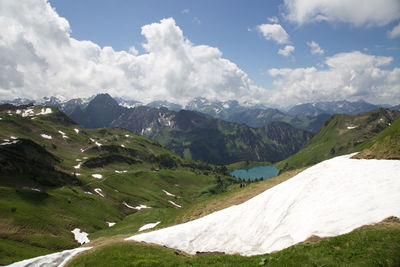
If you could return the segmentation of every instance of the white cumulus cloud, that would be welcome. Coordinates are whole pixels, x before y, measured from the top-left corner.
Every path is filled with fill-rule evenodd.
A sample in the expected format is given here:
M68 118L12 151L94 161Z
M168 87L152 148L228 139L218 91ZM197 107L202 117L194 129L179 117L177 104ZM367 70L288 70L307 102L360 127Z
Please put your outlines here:
M357 100L362 99L375 103L390 103L394 104L400 102L400 82L400 68L395 68L389 71L386 67L393 61L392 57L377 56L365 54L358 51L342 53L326 58L324 68L320 69L315 67L303 68L296 68L270 69L269 74L275 78L274 83L276 90L271 97L270 101L279 103L294 104L315 101L338 100L346 99L349 100Z
M262 33L266 40L273 40L279 44L285 44L289 42L289 36L288 34L283 27L279 24L262 24L257 26L257 30Z
M400 23L396 26L390 31L389 32L388 34L390 38L394 39L395 38L400 37Z
M269 22L273 23L277 24L275 23L279 23L279 19L275 16L273 17L269 17L268 20Z
M307 42L307 45L311 48L311 52L312 54L316 54L320 55L324 54L324 50L322 49L321 48L318 43L314 42L316 41L310 41L312 42Z
M283 49L279 49L278 54L282 55L283 56L288 57L294 52L295 48L294 46L290 45L286 45Z
M90 41L79 41L70 36L71 29L67 20L59 16L46 0L2 0L0 6L0 99L11 99L16 97L39 98L46 96L85 97L101 92L107 92L114 96L125 97L147 102L158 99L180 103L184 103L197 96L203 96L212 99L237 99L242 100L251 99L261 89L254 86L246 74L236 65L223 57L219 49L205 45L194 45L185 37L173 18L164 19L159 22L143 26L141 33L146 40L143 46L145 52L139 55L138 50L133 46L127 51L116 51L111 47L101 47Z
M286 18L301 25L307 23L315 21L342 22L349 23L355 26L382 26L400 18L400 0L284 0L284 4L286 9Z

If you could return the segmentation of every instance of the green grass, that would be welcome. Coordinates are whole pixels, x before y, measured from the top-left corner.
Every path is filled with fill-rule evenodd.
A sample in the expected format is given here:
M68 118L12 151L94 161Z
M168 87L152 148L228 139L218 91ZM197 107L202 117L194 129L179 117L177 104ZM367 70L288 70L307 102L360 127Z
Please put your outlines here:
M376 136L367 141L360 145L355 148L356 151L362 151L355 157L360 158L364 158L387 159L400 159L400 119L398 119L385 129Z
M198 255L194 256L163 247L135 242L119 242L104 244L76 257L66 266L107 266L111 265L116 266L398 266L400 262L400 223L396 221L388 221L375 225L363 227L352 232L344 235L296 245L275 253L248 257L236 255Z
M0 163L8 168L0 168L0 248L0 264L6 264L27 258L78 246L70 231L76 227L89 233L91 239L118 234L134 233L142 225L154 219L160 220L177 209L167 200L171 200L185 207L198 198L205 198L228 189L240 181L220 174L220 167L182 158L155 142L122 129L83 129L69 121L61 112L53 108L53 113L36 117L34 120L14 115L10 116L4 111L0 113L0 140L9 139L13 136L33 141L32 145L19 147L20 143L0 148ZM47 186L42 181L54 181L59 172L79 183L66 183L62 181ZM105 158L118 160L105 161L97 167L85 167L85 161L97 161ZM153 208L150 210L136 211L125 206L123 201L134 207L144 204ZM104 198L94 192L95 187L103 190ZM134 164L129 164L117 159L130 158ZM95 173L103 175L103 179L95 179L91 175ZM41 138L42 133L53 136L51 140ZM109 228L106 222L117 222L114 227ZM176 198L166 195L162 190L175 194ZM79 169L74 168L78 163L77 158L83 163ZM10 169L10 155L14 157L14 163ZM59 130L65 133L69 138L63 138ZM126 173L115 173L115 170L126 170ZM40 188L41 192L35 191L31 188ZM74 178L73 173L81 174ZM104 146L98 147L96 141ZM79 129L79 133L74 132L75 128ZM93 192L92 196L84 192ZM21 149L26 149L23 155ZM31 168L37 165L36 169Z
M391 111L383 109L378 110L356 115L348 115L342 114L334 115L307 143L298 153L276 164L277 169L283 171L300 168L312 165L327 159L353 152L357 146L371 139L388 126L392 119Z

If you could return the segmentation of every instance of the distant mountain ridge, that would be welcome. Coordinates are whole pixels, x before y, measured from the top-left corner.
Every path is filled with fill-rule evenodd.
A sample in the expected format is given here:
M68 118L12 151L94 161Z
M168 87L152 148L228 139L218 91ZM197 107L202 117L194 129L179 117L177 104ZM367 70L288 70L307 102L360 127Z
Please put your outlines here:
M311 134L305 131L297 129L284 122L278 122L255 129L243 124L228 122L188 110L182 110L178 112L170 110L164 107L154 108L147 106L140 106L132 108L126 108L121 106L110 96L106 94L99 94L84 109L70 115L73 120L87 128L112 127L124 128L134 133L148 137L171 149L176 153L184 157L214 163L229 163L237 161L246 160L279 161L298 151Z
M146 105L139 101L116 97L115 100L120 106L127 108L132 108L142 106L147 106L155 108L166 108L173 111L178 112L183 109L200 112L216 118L231 122L245 124L251 127L256 128L264 126L271 122L280 121L288 123L297 128L305 130L313 133L317 132L324 123L334 114L353 114L362 113L382 107L394 109L400 109L399 105L391 107L388 105L374 105L361 100L356 102L344 101L315 102L296 105L286 112L275 108L269 108L263 105L242 105L237 101L233 100L221 102L222 101L211 101L203 97L199 97L195 98L184 106L164 100L151 102ZM18 105L32 103L46 105L55 106L71 117L78 118L83 114L81 112L95 96L88 98L79 98L66 101L55 97L45 98L41 101L36 101L20 98L10 101L2 101Z
M294 116L298 115L311 116L317 116L323 114L357 114L367 112L383 106L371 104L361 100L360 101L352 102L347 101L342 101L317 102L302 104L297 105L291 108L288 112L288 114Z

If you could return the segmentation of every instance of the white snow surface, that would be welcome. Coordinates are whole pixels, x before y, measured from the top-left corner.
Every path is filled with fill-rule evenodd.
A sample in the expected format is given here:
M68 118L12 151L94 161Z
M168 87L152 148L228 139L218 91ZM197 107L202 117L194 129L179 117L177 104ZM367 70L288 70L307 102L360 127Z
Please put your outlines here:
M78 134L79 133L79 129L75 128L74 127L74 131Z
M124 201L123 203L122 201L122 204L131 209L141 210L142 209L147 209L151 208L151 207L144 205L140 205L135 207L131 206Z
M92 174L92 177L97 179L101 179L102 177L102 175L100 174ZM78 165L80 165L79 163Z
M80 168L82 163L80 161L77 165L73 166L75 169L79 169ZM100 178L101 178L101 177L100 176Z
M88 236L88 233L82 231L78 228L75 228L75 229L71 231L74 235L75 240L82 245L82 244L89 243L90 241L87 236Z
M91 249L93 247L79 247L81 248L77 248L63 251L33 258L17 262L7 266L10 267L40 267L44 266L49 267L61 267L65 266L65 264L75 256L80 253L87 250Z
M183 207L182 206L170 200L167 201L169 202L173 205L179 208Z
M69 138L65 133L59 130L58 132L62 135L62 138Z
M138 231L142 231L156 227L161 221L157 221L159 222L146 224L141 227L140 227Z
M41 134L41 137L47 139L51 140L52 138L52 136L44 134Z
M117 223L113 222L106 222L109 227L111 227L115 225Z
M180 250L192 254L197 252L218 251L230 254L239 253L246 256L262 254L278 251L303 241L314 235L321 237L335 236L347 233L361 226L379 222L390 216L400 217L400 160L364 160L350 159L351 155L347 155L328 160L309 168L290 179L241 204L230 207L193 221L151 232L136 235L126 239L157 244Z
M99 195L102 197L104 197L104 194L102 193L102 189L98 188L95 188L94 191Z
M171 193L167 192L169 191L163 190L162 190L166 195L175 197L175 195Z
M357 127L353 126L348 126L347 129L355 129Z
M0 143L1 146L7 145L14 144L19 142L19 140L15 140L13 141L7 141L3 143Z
M42 115L51 114L52 112L51 108L42 108L40 113L35 114L38 115Z

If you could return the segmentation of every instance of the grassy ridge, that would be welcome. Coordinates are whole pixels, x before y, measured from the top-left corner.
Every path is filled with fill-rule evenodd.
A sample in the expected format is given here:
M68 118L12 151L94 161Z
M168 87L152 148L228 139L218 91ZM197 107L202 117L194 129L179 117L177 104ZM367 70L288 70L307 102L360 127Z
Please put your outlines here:
M284 171L308 166L322 161L331 158L341 155L348 154L354 151L357 146L371 139L384 129L391 123L400 117L400 112L383 109L378 110L356 115L337 114L332 117L306 144L298 153L276 164L278 169Z
M400 119L398 119L385 129L376 136L372 138L364 143L356 147L356 151L361 151L359 154L355 155L355 158L382 159L400 159Z
M189 160L185 160L153 141L121 129L83 129L72 122L62 113L52 107L52 113L33 117L22 117L15 113L17 108L10 107L0 112L0 143L17 138L18 142L0 146L0 243L0 264L8 264L14 261L78 246L70 231L76 227L90 234L89 239L123 233L133 233L150 220L161 218L177 209L170 201L184 207L199 198L204 198L236 186L239 181L223 175L220 167ZM133 207L144 205L151 207L140 211L127 207L124 203ZM95 192L96 187L101 189L104 198ZM106 222L117 222L115 226L109 228ZM92 174L101 174L103 178L95 179ZM33 112L38 113L42 107L35 107ZM169 196L163 190L176 196ZM52 138L43 138L43 134Z

